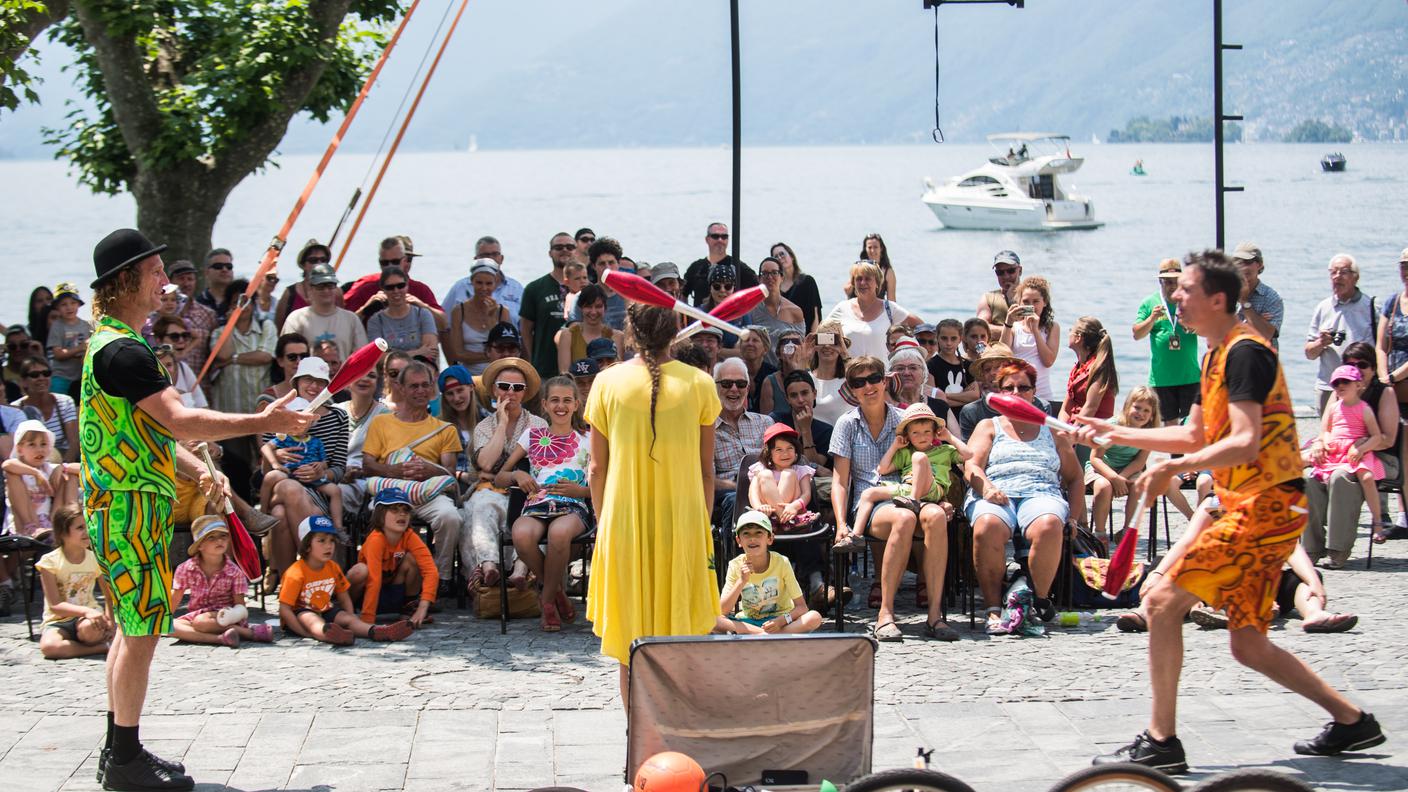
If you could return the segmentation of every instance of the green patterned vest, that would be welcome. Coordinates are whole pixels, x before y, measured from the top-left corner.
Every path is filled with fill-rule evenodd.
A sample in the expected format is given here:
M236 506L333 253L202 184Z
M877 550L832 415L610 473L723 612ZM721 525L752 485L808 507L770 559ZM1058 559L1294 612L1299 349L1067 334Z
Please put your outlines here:
M104 393L93 374L93 360L107 344L122 338L136 339L151 351L144 338L125 324L111 317L102 317L89 343L82 370L79 427L81 450L81 479L85 500L95 491L142 491L175 499L175 439L169 430L131 401Z

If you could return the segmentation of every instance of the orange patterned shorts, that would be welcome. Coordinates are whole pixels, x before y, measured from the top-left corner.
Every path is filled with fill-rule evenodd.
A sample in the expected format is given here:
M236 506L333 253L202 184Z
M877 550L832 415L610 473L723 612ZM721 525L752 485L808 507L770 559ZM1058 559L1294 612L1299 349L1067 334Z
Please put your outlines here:
M1283 483L1248 498L1218 487L1218 495L1225 509L1225 513L1197 536L1187 554L1169 570L1169 576L1181 587L1215 608L1225 608L1229 619L1228 630L1251 626L1266 634L1284 563L1289 559L1307 522L1306 496L1301 489Z

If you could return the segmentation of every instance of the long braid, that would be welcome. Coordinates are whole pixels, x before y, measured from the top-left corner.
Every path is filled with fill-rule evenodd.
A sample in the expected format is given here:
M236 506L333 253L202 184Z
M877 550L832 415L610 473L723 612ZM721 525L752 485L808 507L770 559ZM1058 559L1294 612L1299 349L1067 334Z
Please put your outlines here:
M632 303L627 310L629 325L639 353L646 365L651 378L650 422L652 434L650 453L653 460L653 448L656 438L656 411L660 389L661 369L657 356L667 350L677 331L677 323L673 311L640 303Z

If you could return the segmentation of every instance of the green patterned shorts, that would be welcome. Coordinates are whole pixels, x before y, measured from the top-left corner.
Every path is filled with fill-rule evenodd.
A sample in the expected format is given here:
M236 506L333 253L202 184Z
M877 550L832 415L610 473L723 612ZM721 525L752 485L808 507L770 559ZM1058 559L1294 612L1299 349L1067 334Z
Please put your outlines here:
M114 598L113 609L118 627L125 636L158 636L172 632L172 572L168 551L173 534L172 499L155 493L134 491L109 491L95 490L85 500L84 511L93 550Z

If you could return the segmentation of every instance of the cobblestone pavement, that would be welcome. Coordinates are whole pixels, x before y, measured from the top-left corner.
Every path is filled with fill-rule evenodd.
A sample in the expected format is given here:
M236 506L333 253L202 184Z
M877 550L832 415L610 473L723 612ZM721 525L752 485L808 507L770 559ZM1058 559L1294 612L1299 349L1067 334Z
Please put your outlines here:
M404 643L336 649L298 638L233 650L164 642L158 650L142 737L159 755L183 759L203 788L356 790L523 789L560 783L592 790L620 790L625 749L625 720L618 701L616 667L602 659L588 627L578 624L552 636L539 633L534 622L516 621L502 637L496 624L450 608L424 631ZM922 620L908 583L898 599L905 643L880 645L876 660L874 768L908 767L917 747L935 748L934 764L982 790L1041 790L1088 763L1090 755L1128 741L1146 722L1145 637L1118 633L1111 624L1052 629L1045 639L987 638L954 612L963 640L948 645L918 639ZM1307 635L1294 619L1275 625L1272 637L1379 716L1391 741L1368 755L1337 759L1296 757L1291 742L1314 734L1327 718L1317 708L1231 661L1224 632L1187 627L1180 731L1196 770L1203 775L1253 765L1286 771L1324 789L1408 789L1408 692L1403 669L1408 626L1399 607L1408 561L1408 541L1380 546L1372 571L1359 559L1325 577L1333 609L1359 612L1361 624L1347 635ZM96 749L104 728L101 660L45 661L26 638L22 619L0 620L0 790L92 790ZM875 613L852 605L847 627L858 633Z

